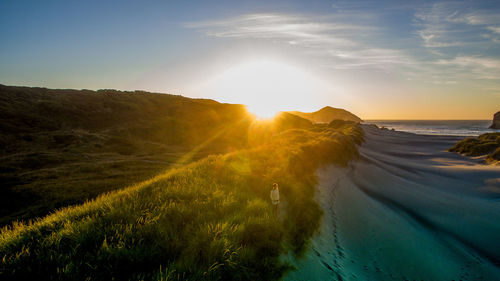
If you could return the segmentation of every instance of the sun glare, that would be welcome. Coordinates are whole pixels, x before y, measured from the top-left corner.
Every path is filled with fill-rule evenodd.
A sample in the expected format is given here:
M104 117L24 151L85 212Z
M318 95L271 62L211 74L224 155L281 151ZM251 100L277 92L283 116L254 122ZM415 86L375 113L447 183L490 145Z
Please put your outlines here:
M217 99L228 102L245 104L250 112L263 119L270 118L276 115L279 111L292 110L306 110L310 108L315 108L318 101L310 98L310 94L320 91L325 91L326 86L323 82L309 74L289 65L272 61L261 61L249 62L230 68L218 75L208 81L203 90L208 92Z

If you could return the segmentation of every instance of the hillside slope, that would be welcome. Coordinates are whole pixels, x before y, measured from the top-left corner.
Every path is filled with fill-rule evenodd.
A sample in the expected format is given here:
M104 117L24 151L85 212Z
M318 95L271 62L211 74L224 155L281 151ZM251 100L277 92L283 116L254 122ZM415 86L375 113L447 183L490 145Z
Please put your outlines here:
M251 121L243 105L222 104L211 100L191 99L179 96L141 92L124 92L112 90L56 90L41 88L0 86L0 226L16 219L27 219L46 214L59 207L82 202L105 192L126 186L151 177L172 165L180 165L216 153L223 153L244 147L247 143L247 129Z
M195 147L211 147L212 140L233 141L238 144L247 140L247 144L238 149L232 144L230 152L223 155L213 155L189 164L166 170L153 178L123 189L104 194L84 204L65 208L30 223L16 223L0 231L0 280L253 280L279 280L290 266L280 258L285 253L299 256L306 249L310 238L319 226L322 213L314 198L314 187L317 181L316 172L320 166L333 163L344 166L358 155L356 145L363 141L363 131L356 123L338 121L331 124L313 124L309 121L283 112L272 121L237 121L226 126L221 133L216 133ZM274 181L280 184L280 218L274 218L269 198L269 188ZM89 178L80 178L73 181L85 183Z
M348 121L361 122L362 120L360 118L348 111L343 109L330 107L331 106L327 106L315 112L310 113L306 113L298 111L290 111L289 113L296 115L309 120L315 123L328 123L334 120L341 120Z

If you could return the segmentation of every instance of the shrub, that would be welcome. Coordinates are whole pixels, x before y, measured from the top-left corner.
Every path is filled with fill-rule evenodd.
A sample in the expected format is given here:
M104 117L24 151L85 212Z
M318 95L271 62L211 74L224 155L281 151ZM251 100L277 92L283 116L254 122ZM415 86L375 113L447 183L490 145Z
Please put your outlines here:
M487 156L486 161L489 163L497 163L495 162L500 161L500 147L498 147L494 152Z
M449 149L449 151L458 153L470 156L486 156L485 159L487 163L493 163L497 161L499 156L498 156L500 145L500 133L488 133L479 136L476 138L467 138L459 142Z

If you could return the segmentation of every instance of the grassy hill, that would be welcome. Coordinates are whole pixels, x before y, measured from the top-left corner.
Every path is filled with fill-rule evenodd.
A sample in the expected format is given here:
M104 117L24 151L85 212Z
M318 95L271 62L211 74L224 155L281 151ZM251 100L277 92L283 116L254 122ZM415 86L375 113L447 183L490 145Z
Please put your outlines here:
M348 121L361 122L362 120L358 117L350 112L343 109L330 107L331 106L327 106L317 111L310 113L306 113L298 111L290 111L290 113L301 117L309 120L315 123L329 123L335 120L341 120Z
M0 208L0 224L6 224L15 219L27 219L46 214L54 209L71 204L81 203L102 193L148 179L171 165L180 165L216 153L223 153L244 147L247 143L247 129L251 121L243 106L218 103L210 100L191 99L179 96L141 92L123 92L112 90L89 91L65 90L52 90L43 88L11 87L0 85Z
M9 198L17 198L22 179L28 198L34 194L40 197L38 204L50 211L54 210L42 204L68 204L60 198L71 198L76 201L96 198L82 204L63 208L45 217L4 227L0 234L0 280L9 280L224 280L277 280L291 267L280 259L280 255L290 253L300 255L320 223L321 211L314 199L317 167L328 164L344 165L358 156L356 147L363 139L362 129L354 122L335 121L329 124L316 124L284 112L271 121L255 121L240 105L227 105L205 100L194 100L181 97L138 92L53 90L2 86L3 127L11 129L2 134L3 158L22 159L2 164L3 180L11 178ZM269 193L272 182L279 182L282 201L282 218L277 221L272 215ZM50 107L36 105L39 100ZM29 204L16 205L21 210ZM152 177L154 170L163 170ZM162 163L153 166L154 160ZM33 178L24 178L31 173Z

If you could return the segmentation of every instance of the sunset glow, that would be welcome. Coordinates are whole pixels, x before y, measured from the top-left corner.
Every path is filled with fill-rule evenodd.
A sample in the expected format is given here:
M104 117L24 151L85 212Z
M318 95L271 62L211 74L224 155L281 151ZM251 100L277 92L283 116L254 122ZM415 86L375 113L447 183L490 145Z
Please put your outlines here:
M308 101L303 95L327 91L327 85L314 76L287 64L268 60L256 60L243 63L239 65L229 68L208 80L203 88L211 95L216 95L220 100L245 104L250 112L261 118L271 118L279 111L305 108L309 109L315 101Z
M309 0L125 1L1 0L0 5L0 146L2 150L0 211L0 280L207 280L272 281L377 280L500 280L500 87L500 0Z

